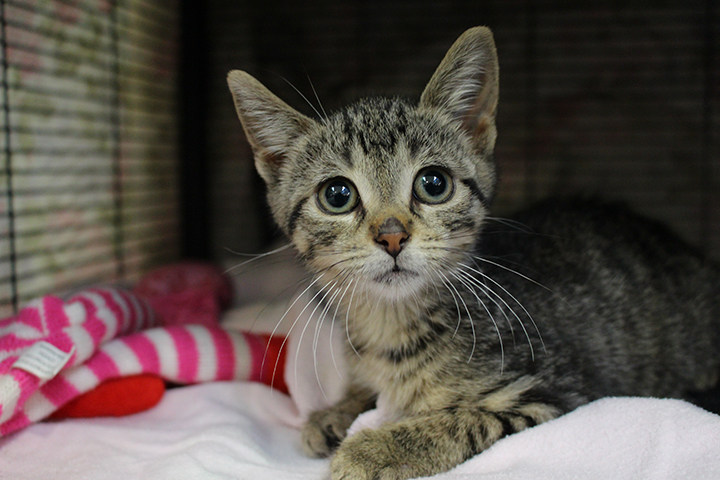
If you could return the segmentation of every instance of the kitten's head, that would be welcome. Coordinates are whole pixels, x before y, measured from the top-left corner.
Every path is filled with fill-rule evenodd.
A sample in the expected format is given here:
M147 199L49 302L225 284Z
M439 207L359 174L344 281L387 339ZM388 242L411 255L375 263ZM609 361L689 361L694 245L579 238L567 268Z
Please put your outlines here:
M495 169L492 158L496 135L495 116L498 94L498 64L492 35L488 28L479 27L468 30L455 42L425 88L417 106L398 99L366 99L317 122L294 110L245 72L231 71L228 81L243 128L252 147L257 168L268 187L268 199L275 219L311 268L324 274L326 281L354 282L387 298L403 298L439 282L475 242L495 187Z

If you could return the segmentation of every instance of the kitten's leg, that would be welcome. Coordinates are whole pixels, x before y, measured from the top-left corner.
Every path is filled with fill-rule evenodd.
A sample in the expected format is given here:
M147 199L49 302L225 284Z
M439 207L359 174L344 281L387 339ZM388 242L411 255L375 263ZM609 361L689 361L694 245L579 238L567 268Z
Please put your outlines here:
M356 386L351 386L341 400L331 407L311 413L302 430L302 445L307 455L314 457L327 457L334 451L346 436L347 430L358 415L372 408L375 403L376 395L366 389Z
M450 469L486 449L502 437L556 417L562 412L552 405L537 403L521 405L505 411L493 411L477 407L471 408L453 407L408 418L399 422L386 425L376 430L363 430L343 442L331 462L332 480L398 480L433 475Z

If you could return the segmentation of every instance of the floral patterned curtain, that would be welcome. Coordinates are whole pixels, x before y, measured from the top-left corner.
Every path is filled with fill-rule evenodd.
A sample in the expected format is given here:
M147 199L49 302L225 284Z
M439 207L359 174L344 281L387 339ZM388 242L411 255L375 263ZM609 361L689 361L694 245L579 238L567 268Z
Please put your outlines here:
M176 81L179 18L176 0L42 0L0 0L0 249L0 316L5 316L33 297L48 293L61 293L89 284L131 281L153 265L174 259L178 255Z

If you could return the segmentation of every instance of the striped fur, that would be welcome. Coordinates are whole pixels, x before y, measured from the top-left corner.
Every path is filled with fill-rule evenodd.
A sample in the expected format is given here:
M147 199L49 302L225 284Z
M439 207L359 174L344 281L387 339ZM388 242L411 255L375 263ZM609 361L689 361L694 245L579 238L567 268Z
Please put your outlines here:
M483 27L466 31L450 49L416 105L399 99L368 98L318 122L298 114L245 72L231 71L228 80L243 128L253 149L258 169L268 185L268 200L276 220L315 275L316 298L333 305L348 338L347 357L352 379L346 396L334 406L311 415L303 431L303 446L309 455L332 456L332 480L403 479L440 473L483 451L500 438L551 419L592 400L606 395L649 395L683 397L691 390L708 387L717 381L720 362L720 270L660 226L617 208L582 201L548 202L513 219L496 221L487 215L495 191L495 116L498 94L498 66L491 33ZM338 214L322 206L323 187L331 178L356 191L360 200ZM388 421L379 428L344 437L354 417L378 403ZM428 192L445 192L438 202L417 193L421 185L446 185L450 177L452 190L432 186ZM386 225L394 226L388 238Z

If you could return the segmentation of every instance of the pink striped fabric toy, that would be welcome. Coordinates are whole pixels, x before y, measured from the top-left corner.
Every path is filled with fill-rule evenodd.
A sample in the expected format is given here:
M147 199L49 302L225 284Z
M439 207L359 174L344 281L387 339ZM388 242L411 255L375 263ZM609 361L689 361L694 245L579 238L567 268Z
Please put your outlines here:
M160 326L158 317L144 300L130 293L112 289L92 289L81 293L66 301L49 295L32 302L14 317L0 320L0 437L47 417L69 401L93 389L105 380L143 373L155 374L168 381L185 384L221 380L260 380L276 360L267 361L267 340L258 335L229 332L213 325L176 325Z

